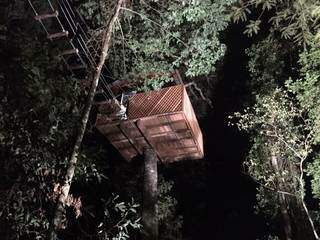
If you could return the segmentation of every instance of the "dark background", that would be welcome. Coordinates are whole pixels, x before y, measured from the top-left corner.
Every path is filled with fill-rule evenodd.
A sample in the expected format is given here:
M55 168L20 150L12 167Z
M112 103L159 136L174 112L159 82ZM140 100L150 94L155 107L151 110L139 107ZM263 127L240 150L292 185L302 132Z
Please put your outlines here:
M242 35L243 25L229 27L224 40L227 46L227 51L222 68L219 72L219 80L214 89L212 98L214 107L209 112L207 117L200 122L204 137L205 159L197 163L177 163L171 175L175 180L176 192L181 213L184 219L184 235L194 239L243 239L247 240L256 239L267 232L267 225L262 217L254 213L256 186L253 180L244 173L243 163L250 146L248 136L240 132L234 127L228 125L228 116L237 111L241 111L249 98L249 94L246 85L249 75L246 69L247 59L244 50L250 46L252 40Z

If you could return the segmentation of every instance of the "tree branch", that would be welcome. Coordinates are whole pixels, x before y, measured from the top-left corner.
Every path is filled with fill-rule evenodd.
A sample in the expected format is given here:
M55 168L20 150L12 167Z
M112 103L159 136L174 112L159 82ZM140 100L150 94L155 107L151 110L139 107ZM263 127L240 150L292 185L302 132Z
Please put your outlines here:
M311 228L316 240L318 240L320 239L318 234L315 228L314 223L311 217L308 209L304 200L304 182L303 180L304 176L303 165L305 161L307 156L303 156L297 152L294 148L290 146L290 144L281 137L276 133L272 136L275 137L283 143L293 152L300 161L299 164L300 175L299 180L299 184L301 189L300 192L300 200L302 204L304 210L306 214L311 227ZM305 150L307 150L307 145L308 139L311 135L311 133L309 133L304 143Z
M290 196L295 198L298 196L294 194L286 191L279 190L269 187L264 184L260 182L255 178L249 174L248 174L244 172L241 172L244 174L249 177L256 183L266 189L270 191L275 192L279 194L282 194Z
M304 200L304 191L300 190L301 194L300 195L302 204L309 221L311 227L314 235L316 239L317 240L319 240L320 239L318 234L315 228L314 223L311 217L308 209ZM300 161L300 175L299 182L302 190L303 188L304 190L304 184L303 179L304 175L303 170L303 166L305 159Z
M211 100L207 97L205 97L200 87L198 87L198 85L193 81L191 82L190 82L184 85L186 88L189 87L193 86L193 87L198 93L202 99L203 100L208 103L208 105L211 107L209 108L213 108L213 105Z
M102 50L97 67L93 70L91 88L88 97L81 119L74 147L69 161L69 165L65 177L57 203L50 229L48 239L53 240L57 240L57 231L61 228L63 218L65 214L65 206L67 198L68 197L77 162L79 151L84 135L89 117L90 110L91 110L94 97L99 81L101 73L102 68L108 55L108 51L110 47L111 39L115 23L118 17L122 6L125 0L118 0L113 16L104 32L103 37Z

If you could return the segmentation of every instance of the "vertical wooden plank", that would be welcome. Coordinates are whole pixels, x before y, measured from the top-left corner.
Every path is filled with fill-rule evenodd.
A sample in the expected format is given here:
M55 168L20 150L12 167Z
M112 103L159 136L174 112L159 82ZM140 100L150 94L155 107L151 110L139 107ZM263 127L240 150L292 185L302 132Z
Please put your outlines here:
M186 89L184 87L184 106L183 111L184 109L184 115L189 128L190 128L194 139L196 141L199 152L201 155L202 158L204 154L203 147L203 138L202 133L195 114L190 100L187 93Z
M144 147L148 146L147 142L143 140L144 138L143 136L134 122L134 121L127 120L127 121L122 122L120 123L120 127L122 131L127 137L129 140L139 153L139 154L143 155Z
M158 157L162 160L161 158L161 154L157 149L156 145L152 138L152 137L149 133L145 125L146 121L145 119L139 119L136 123L138 128L148 143L154 150Z

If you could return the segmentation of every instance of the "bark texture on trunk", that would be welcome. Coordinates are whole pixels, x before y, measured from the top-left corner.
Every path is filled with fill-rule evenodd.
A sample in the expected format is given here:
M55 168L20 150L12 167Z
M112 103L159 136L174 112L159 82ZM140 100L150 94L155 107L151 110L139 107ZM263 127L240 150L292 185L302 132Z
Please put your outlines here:
M278 193L280 194L279 199L279 201L281 213L283 220L284 229L286 240L292 240L292 228L290 218L290 216L287 209L288 205L287 203L286 196L284 193ZM279 190L285 192L285 191L284 184L285 186L284 180L281 176L280 170L279 167L278 158L275 153L271 153L271 163L274 169L274 170L278 177L277 181Z
M88 97L81 119L75 143L69 162L69 164L61 190L61 193L58 200L51 225L51 228L49 234L48 239L53 240L57 240L57 232L62 226L63 219L65 214L65 205L70 189L76 166L80 147L82 142L89 116L97 86L99 82L101 71L107 57L108 51L110 47L112 34L115 23L119 15L124 0L118 0L116 8L114 14L105 30L103 38L102 49L101 55L96 69L93 70L91 88Z
M147 147L144 152L144 178L143 201L142 223L143 227L143 240L158 240L158 231L157 208L157 177L158 179L157 170L157 157L153 149Z

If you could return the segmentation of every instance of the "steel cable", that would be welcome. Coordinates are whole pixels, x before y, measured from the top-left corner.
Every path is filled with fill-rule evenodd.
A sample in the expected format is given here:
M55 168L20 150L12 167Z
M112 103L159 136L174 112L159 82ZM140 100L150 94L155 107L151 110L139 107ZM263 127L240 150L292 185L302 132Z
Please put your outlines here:
M80 23L75 20L76 15L72 8L70 4L67 0L60 0L62 1L56 0L61 10L62 15L67 22L71 30L74 35L74 37L68 41L71 46L72 50L78 50L73 42L75 39L80 48L82 53L84 54L88 61L90 66L94 69L96 68L96 63L94 58L87 45L89 38L87 34L84 30ZM105 77L115 80L111 77L102 75L101 73L100 78L102 85L106 88L108 93L112 99L115 99L116 97L112 91ZM68 68L72 74L76 75L72 68L65 57L61 55L61 58ZM66 31L64 26L62 22L59 17L60 16L55 16L58 23L62 30L62 31ZM34 12L35 16L39 15L31 1L32 0L28 0L28 2ZM47 35L49 37L49 32L45 25L41 19L39 21ZM76 11L77 14L82 23L89 29L88 25L85 22L80 14ZM76 53L80 61L86 66L86 64L81 55L78 51ZM52 11L56 11L55 10L51 1L47 0L47 2ZM106 92L102 88L104 97L107 99L109 98ZM104 65L103 68L110 73L109 69ZM98 54L96 50L93 48L94 53ZM80 31L79 33L78 28Z

